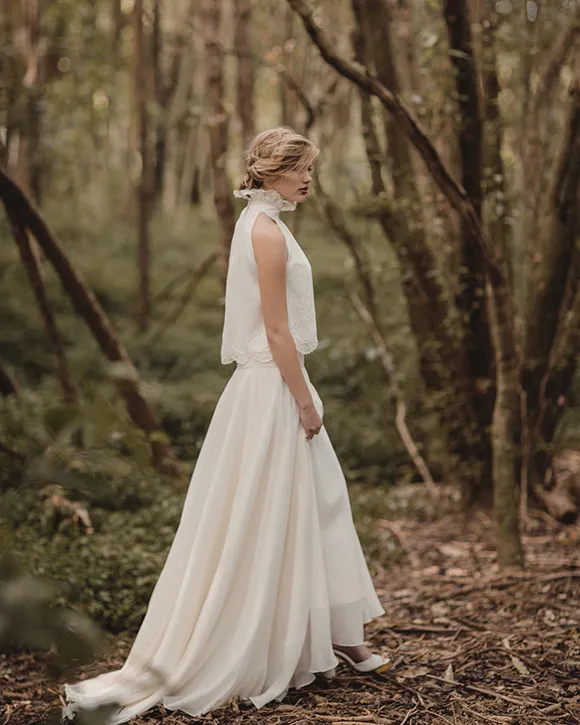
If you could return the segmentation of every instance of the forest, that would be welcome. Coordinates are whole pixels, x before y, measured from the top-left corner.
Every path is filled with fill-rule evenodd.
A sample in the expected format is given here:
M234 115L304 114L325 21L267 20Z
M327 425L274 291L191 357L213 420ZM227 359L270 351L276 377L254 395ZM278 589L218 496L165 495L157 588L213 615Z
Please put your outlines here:
M387 615L367 629L372 643L395 658L394 672L366 679L349 674L293 692L283 704L249 712L233 702L198 722L295 724L580 723L580 1L574 0L3 0L0 11L0 715L5 725L58 724L63 701L59 683L79 672L94 674L121 663L137 630L177 528L187 487L218 399L234 369L219 362L232 230L245 203L232 194L242 183L245 152L256 133L282 124L310 138L320 150L313 172L312 198L284 218L313 266L319 345L305 363L324 404L324 422L346 476L357 531ZM134 723L198 721L160 708ZM78 718L85 725L104 725L106 712Z

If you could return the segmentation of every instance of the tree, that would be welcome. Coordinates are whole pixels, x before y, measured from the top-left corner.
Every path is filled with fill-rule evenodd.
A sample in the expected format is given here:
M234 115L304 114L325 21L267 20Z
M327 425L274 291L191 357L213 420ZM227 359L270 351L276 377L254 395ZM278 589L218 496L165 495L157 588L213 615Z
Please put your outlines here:
M496 396L492 427L494 499L498 541L498 558L503 565L521 564L523 556L519 534L518 510L515 492L519 481L519 452L516 443L519 437L519 364L514 319L514 306L506 260L502 250L497 247L488 236L471 201L462 187L454 181L435 148L398 96L389 89L365 67L351 61L333 49L326 36L314 19L309 5L303 0L287 0L300 16L308 33L326 61L343 75L380 100L385 109L394 116L399 130L413 143L442 192L460 216L467 237L476 248L485 263L488 299L495 352L496 376ZM426 246L421 244L421 258L429 253ZM431 304L437 304L438 298L429 296ZM445 317L440 317L441 325L446 326Z
M236 17L235 22L235 48L237 56L237 107L242 127L242 136L245 148L255 134L255 105L254 101L255 85L255 65L251 57L251 38L252 16L251 0L238 0L235 4Z
M174 475L178 472L171 450L148 403L141 393L138 374L123 345L119 340L99 303L70 261L61 246L52 234L41 216L20 188L4 171L0 169L0 196L13 229L17 235L32 234L57 274L76 311L85 321L102 351L109 360L120 365L116 378L119 389L125 399L128 412L134 423L146 433L154 462L160 469Z
M140 330L145 332L149 323L151 302L150 287L150 245L149 224L155 191L155 167L151 144L149 104L153 96L153 83L151 63L151 44L144 30L144 7L143 0L136 0L133 7L134 49L134 88L137 123L138 151L139 158L137 187L137 213L139 292L138 322Z
M208 101L209 111L207 126L209 136L211 161L213 174L213 186L214 202L220 226L219 258L223 281L225 286L230 246L235 224L234 219L230 185L227 176L226 165L228 145L228 115L224 103L223 55L219 43L222 14L222 0L206 0L204 15L206 34L206 93Z

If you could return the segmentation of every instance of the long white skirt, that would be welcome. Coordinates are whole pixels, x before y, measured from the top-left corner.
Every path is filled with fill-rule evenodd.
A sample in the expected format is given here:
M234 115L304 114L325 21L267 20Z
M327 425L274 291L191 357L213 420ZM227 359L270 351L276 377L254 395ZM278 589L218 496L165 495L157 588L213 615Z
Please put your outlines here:
M275 363L251 362L236 367L217 403L191 478L177 531L138 632L123 667L64 687L68 705L61 711L63 720L80 707L92 709L113 701L122 706L109 720L110 725L126 722L157 704L195 716L208 712L236 696L249 698L258 709L283 694L288 687L303 687L315 679L314 673L330 670L338 664L331 644L358 645L364 641L363 624L385 613L374 588L354 525L345 479L325 427L307 442L296 402ZM323 404L304 367L305 376L320 414Z

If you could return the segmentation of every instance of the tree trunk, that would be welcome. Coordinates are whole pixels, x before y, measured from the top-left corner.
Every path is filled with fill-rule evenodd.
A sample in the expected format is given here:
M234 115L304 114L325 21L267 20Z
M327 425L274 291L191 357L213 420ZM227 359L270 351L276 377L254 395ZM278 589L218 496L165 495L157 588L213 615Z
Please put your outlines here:
M292 128L296 128L298 99L294 88L287 83L279 83L280 99L281 125L288 126ZM294 15L291 8L287 7L284 13L284 33L282 41L283 52L280 59L284 68L284 72L292 76L293 57L292 52L293 48L286 45L293 42L294 28Z
M510 287L508 268L503 253L485 233L480 220L464 190L453 180L433 145L397 95L392 93L368 68L352 62L334 49L314 19L311 8L305 0L286 0L301 17L306 30L320 51L323 58L340 73L369 93L378 97L384 107L397 119L400 130L418 151L441 191L456 210L465 226L472 244L477 245L484 261L489 285L490 317L493 321L493 338L495 350L497 382L497 392L492 428L494 491L501 508L496 511L498 536L497 540L498 558L502 565L522 565L522 557L515 492L519 478L517 450L505 443L515 436L512 427L519 419L520 406L518 373L519 363L514 324L514 302ZM450 416L454 418L456 407L451 399ZM448 319L442 315L440 321Z
M154 194L154 168L150 145L150 121L148 103L152 97L151 68L151 55L147 38L144 31L144 0L135 0L133 10L134 32L134 65L135 69L134 87L138 134L138 152L140 157L139 174L137 185L137 216L139 288L138 319L139 329L143 332L148 328L151 311L150 280L150 240L149 225Z
M580 83L576 78L572 86L567 132L561 147L550 198L551 213L542 238L542 278L529 292L530 301L525 342L525 361L523 381L526 396L527 422L530 436L529 467L531 483L542 482L550 462L553 437L562 413L574 369L577 351L574 343L580 323L577 316L577 308L580 285L580 253L577 242L580 224Z
M166 165L164 177L163 202L164 211L168 214L175 213L179 205L180 183L183 173L183 165L184 161L182 150L185 140L189 134L189 129L184 127L183 118L187 117L193 86L195 87L195 63L199 40L197 35L193 35L184 46L175 59L175 80L173 84L173 92L167 102L168 108L166 116L167 132L167 151ZM195 7L192 3L190 21L193 25L197 19L194 13Z
M207 122L210 144L210 149L213 178L214 203L220 224L219 257L223 285L226 279L230 247L235 224L230 185L228 181L226 168L228 147L228 114L224 106L223 54L219 43L222 13L222 0L206 0L204 11L206 34L206 94L209 106L209 117Z
M524 107L521 152L524 188L523 193L525 215L524 220L524 239L528 249L528 257L533 259L535 253L542 245L541 236L537 232L541 220L545 214L550 215L549 203L544 202L549 199L549 178L546 162L551 160L547 150L552 145L546 120L550 113L560 71L580 35L580 27L577 23L564 31L555 44L545 65L537 69L536 73L538 80L533 93L530 75L533 68L532 59L537 53L537 47L528 48L528 55L532 55L526 74L526 106ZM539 24L536 20L531 31L532 35ZM534 265L531 273L535 273Z
M491 503L492 476L491 465L491 441L488 433L492 419L495 392L493 364L493 349L486 308L485 276L482 254L477 245L470 242L468 225L461 223L461 230L459 264L460 268L456 300L459 313L464 320L462 345L465 349L470 373L474 412L478 421L481 460L483 464L482 479L470 488L464 487L464 504L469 505ZM457 104L459 112L457 134L462 184L478 218L482 219L483 127L483 115L479 76L473 45L471 13L467 0L444 0L444 16L447 27L450 59L454 73Z
M385 235L396 251L403 274L403 285L412 331L417 341L422 378L435 401L435 409L445 431L449 451L447 476L461 482L464 491L478 490L483 476L482 465L486 459L478 438L478 426L471 400L472 392L465 357L455 330L460 324L448 292L444 287L437 272L437 264L427 239L421 215L421 205L410 153L410 145L396 118L385 111L385 124L388 137L389 165L393 181L394 199L389 208L377 214ZM356 34L356 50L358 62L368 67L370 58L374 63L378 79L396 93L401 89L393 51L389 10L383 0L354 0L353 9L358 27ZM381 168L381 153L377 133L374 129L368 95L362 90L361 103L363 133L373 181L373 194L385 199L387 195ZM365 37L371 38L371 48L366 48ZM380 33L378 24L372 20L381 17Z
M121 368L115 373L118 386L125 399L129 414L134 423L146 433L151 449L154 463L161 470L176 476L178 471L169 446L164 440L165 436L159 426L152 410L140 391L138 374L122 343L119 341L99 303L73 266L58 242L52 235L41 216L34 208L23 192L9 177L6 173L0 170L0 196L12 225L23 230L28 229L36 239L46 257L54 268L77 313L84 319L104 354L112 362L121 364Z
M20 252L20 256L36 299L56 361L56 367L57 377L61 386L64 401L68 403L73 402L76 398L76 392L68 367L61 336L47 295L36 251L28 236L28 232L22 226L12 225L12 232Z
M235 4L236 11L235 28L235 48L237 55L237 108L241 123L244 148L247 148L255 133L255 109L254 98L255 76L255 66L251 56L251 36L250 31L252 23L252 7L251 0L238 0Z
M162 42L162 0L154 0L153 11L152 56L152 64L154 95L157 110L155 128L154 169L153 192L155 200L159 198L162 192L165 167L167 134L166 129L166 113L165 113L167 97L161 66Z
M40 14L37 0L17 0L11 4L12 50L22 65L22 80L18 102L20 109L19 119L16 126L18 137L18 151L14 165L14 173L18 181L29 194L38 201L41 193L40 122L42 71L40 28Z

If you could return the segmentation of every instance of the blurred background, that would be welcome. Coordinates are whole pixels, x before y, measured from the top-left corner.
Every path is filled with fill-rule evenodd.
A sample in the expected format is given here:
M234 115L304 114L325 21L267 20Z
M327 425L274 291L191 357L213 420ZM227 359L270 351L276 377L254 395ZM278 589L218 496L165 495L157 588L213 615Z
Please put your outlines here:
M580 383L576 369L580 312L578 213L580 168L579 5L576 1L444 0L170 0L4 0L0 12L0 352L0 475L3 541L31 571L60 582L58 602L78 606L112 632L136 630L178 524L184 493L211 415L233 367L220 365L225 273L233 224L244 204L231 194L242 180L244 150L255 133L283 123L306 135L321 149L311 199L284 217L313 265L320 345L306 365L326 407L324 421L344 469L366 555L379 567L396 560L402 544L389 528L375 526L402 510L420 518L449 510L495 514L505 561L522 562L519 525L536 506L551 519L574 525L580 502ZM494 428L494 403L507 384L512 398L505 425ZM494 469L494 452L508 448L512 457L504 470Z

